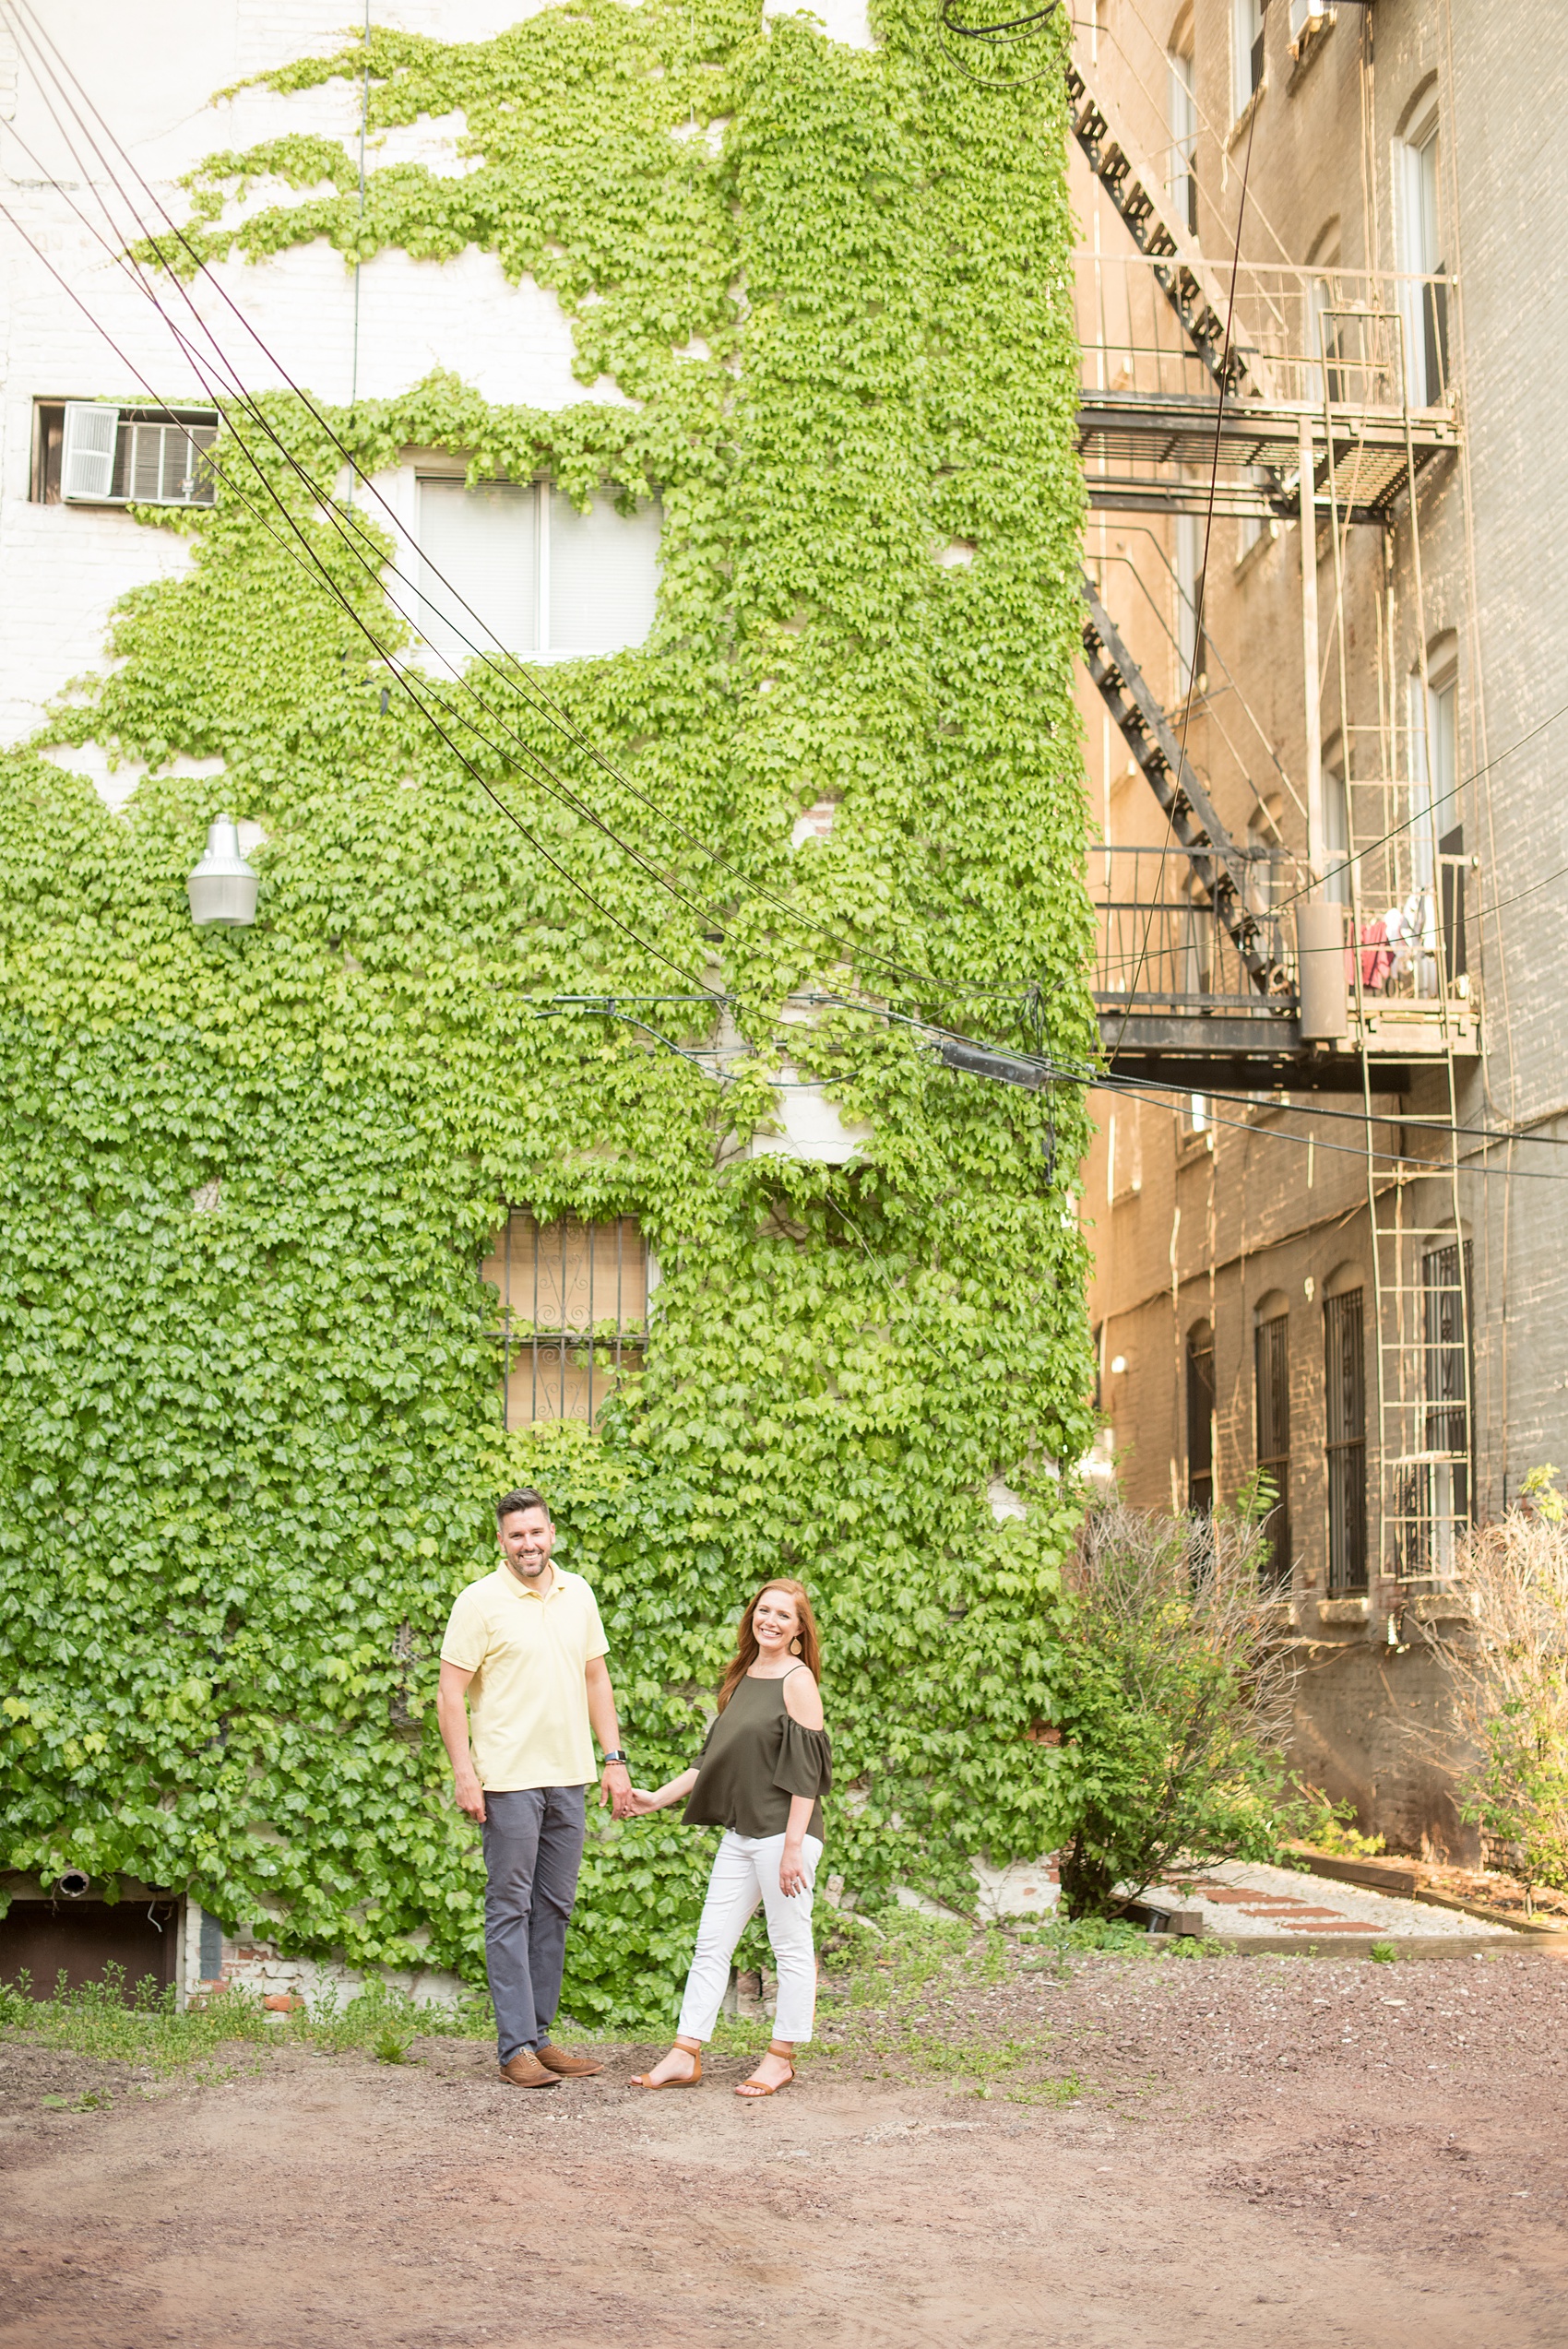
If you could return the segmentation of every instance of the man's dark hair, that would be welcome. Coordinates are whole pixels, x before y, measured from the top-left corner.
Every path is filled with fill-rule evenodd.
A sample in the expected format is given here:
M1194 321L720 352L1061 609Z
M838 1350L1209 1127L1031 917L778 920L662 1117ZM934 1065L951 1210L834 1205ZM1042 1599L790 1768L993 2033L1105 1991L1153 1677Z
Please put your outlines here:
M538 1508L551 1520L551 1513L548 1504L540 1492L531 1487L514 1490L500 1498L495 1504L495 1513L498 1524L508 1515Z

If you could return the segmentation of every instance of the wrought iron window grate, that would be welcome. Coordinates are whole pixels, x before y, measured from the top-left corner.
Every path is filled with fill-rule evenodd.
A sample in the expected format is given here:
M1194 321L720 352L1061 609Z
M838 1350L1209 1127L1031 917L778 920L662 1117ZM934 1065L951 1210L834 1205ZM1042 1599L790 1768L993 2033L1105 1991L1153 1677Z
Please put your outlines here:
M642 1365L647 1314L648 1271L647 1244L636 1218L627 1216L594 1223L570 1217L540 1223L529 1210L514 1209L483 1262L482 1275L499 1293L494 1334L501 1350L505 1419L508 1427L570 1419L592 1421L623 1380Z

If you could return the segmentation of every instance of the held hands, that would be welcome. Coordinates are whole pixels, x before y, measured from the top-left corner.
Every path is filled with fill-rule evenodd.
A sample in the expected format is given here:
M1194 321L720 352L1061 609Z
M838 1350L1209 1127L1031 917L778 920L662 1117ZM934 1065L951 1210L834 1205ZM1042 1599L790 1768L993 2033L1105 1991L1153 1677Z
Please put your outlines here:
M600 1781L600 1806L611 1803L613 1819L619 1821L636 1814L636 1799L628 1770L624 1762L612 1762L605 1766Z
M781 1892L787 1897L791 1897L807 1889L808 1880L804 1864L802 1845L799 1844L792 1845L787 1841L781 1857L779 1869L779 1881Z

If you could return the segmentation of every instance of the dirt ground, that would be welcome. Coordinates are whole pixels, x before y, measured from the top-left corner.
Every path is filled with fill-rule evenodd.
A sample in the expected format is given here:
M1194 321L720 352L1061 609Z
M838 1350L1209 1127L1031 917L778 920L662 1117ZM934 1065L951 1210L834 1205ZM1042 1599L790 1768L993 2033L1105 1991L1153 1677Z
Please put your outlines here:
M9 2039L0 2050L0 2349L478 2349L544 2344L731 2344L779 2337L860 2349L1053 2344L1141 2349L1167 2341L1476 2349L1568 2341L1567 1966L1523 1950L1489 1960L1085 1959L1064 1983L1049 1971L943 1988L932 2015L970 2044L1011 2050L995 2078L930 2071L931 2044L863 2034L855 2055L822 2053L781 2097L746 2106L728 2093L746 2067L719 2057L700 2091L648 2096L624 2084L650 2049L611 2048L603 2078L538 2094L501 2087L479 2044L425 2039L402 2069L355 2056L235 2048L232 2077L137 2074ZM80 2111L41 2099L104 2097Z

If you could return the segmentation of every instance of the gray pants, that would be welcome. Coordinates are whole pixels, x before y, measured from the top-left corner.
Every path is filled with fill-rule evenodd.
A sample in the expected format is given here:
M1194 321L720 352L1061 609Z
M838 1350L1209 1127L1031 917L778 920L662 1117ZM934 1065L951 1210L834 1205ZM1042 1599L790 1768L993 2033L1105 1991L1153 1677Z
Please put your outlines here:
M560 1997L566 1930L573 1909L586 1832L585 1787L568 1786L486 1793L483 1851L487 1875L485 1930L488 1979L497 2022L499 2059L504 2065L520 2048L547 2043Z

